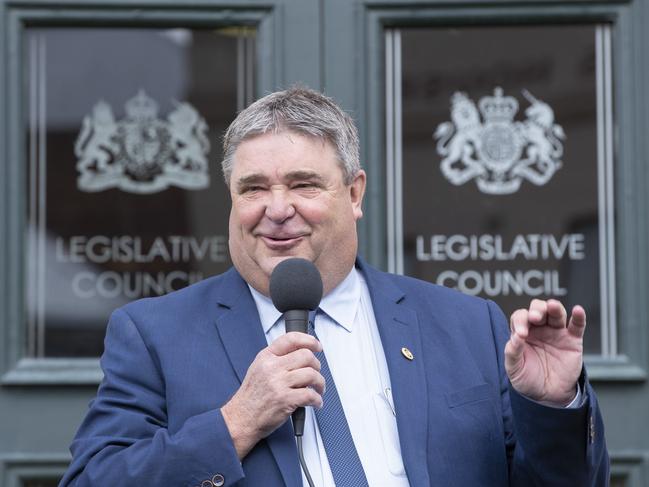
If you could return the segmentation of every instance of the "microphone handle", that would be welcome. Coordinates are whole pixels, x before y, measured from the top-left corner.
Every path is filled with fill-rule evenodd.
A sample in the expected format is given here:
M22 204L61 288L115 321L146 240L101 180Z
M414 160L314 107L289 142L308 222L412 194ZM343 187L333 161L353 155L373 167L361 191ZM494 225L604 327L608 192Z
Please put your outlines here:
M284 315L286 327L286 332L295 332L308 333L307 327L308 325L308 318L309 310L302 310L296 309L294 310L288 310L284 312Z
M294 332L308 333L308 310L287 310L284 314L286 328L286 332ZM305 418L305 407L298 407L292 414L292 418L295 436L303 436Z

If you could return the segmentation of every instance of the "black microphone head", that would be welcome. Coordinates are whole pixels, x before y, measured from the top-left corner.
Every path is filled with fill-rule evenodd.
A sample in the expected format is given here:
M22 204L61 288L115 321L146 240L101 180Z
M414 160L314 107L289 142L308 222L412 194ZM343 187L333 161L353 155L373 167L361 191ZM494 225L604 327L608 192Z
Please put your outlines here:
M270 293L273 304L282 313L288 310L313 310L317 308L322 298L323 290L322 278L316 266L311 262L302 258L290 258L279 263L272 272L270 279Z

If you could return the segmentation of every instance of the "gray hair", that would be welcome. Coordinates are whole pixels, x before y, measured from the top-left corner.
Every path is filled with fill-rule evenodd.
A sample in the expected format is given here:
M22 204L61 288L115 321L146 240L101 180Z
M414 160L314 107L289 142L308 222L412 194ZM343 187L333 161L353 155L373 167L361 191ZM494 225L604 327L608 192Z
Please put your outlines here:
M330 98L314 90L302 87L293 87L288 90L272 93L258 100L239 113L228 129L224 137L222 169L226 184L230 184L234 154L240 143L248 138L270 132L294 131L301 134L319 138L331 143L335 149L343 174L344 184L350 184L360 169L358 133L352 118L347 114Z

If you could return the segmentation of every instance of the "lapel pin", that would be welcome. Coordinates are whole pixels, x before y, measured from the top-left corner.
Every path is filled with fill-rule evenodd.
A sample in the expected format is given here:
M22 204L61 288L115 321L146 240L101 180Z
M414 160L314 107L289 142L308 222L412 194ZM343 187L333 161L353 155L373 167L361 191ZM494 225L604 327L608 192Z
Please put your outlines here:
M411 361L414 359L414 355L412 353L407 347L402 347L401 350L402 355L407 359Z

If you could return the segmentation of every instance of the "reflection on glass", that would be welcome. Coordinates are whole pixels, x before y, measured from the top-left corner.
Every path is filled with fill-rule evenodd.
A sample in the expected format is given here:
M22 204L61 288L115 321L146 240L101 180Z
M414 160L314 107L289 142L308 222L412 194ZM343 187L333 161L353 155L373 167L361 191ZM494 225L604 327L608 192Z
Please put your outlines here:
M164 294L225 270L230 264L227 243L229 196L220 171L222 133L238 111L250 102L253 96L254 30L231 28L221 30L82 28L30 28L26 36L26 86L29 102L27 134L28 176L26 291L28 355L39 357L92 357L101 354L106 322L112 309L136 298Z
M403 273L495 300L506 313L527 305L532 298L559 297L566 305L583 304L588 311L589 323L585 340L586 353L600 354L611 347L603 344L602 316L601 281L603 223L602 186L604 157L598 143L603 144L601 72L597 43L603 29L597 25L465 26L454 28L400 29L402 132L402 205Z

